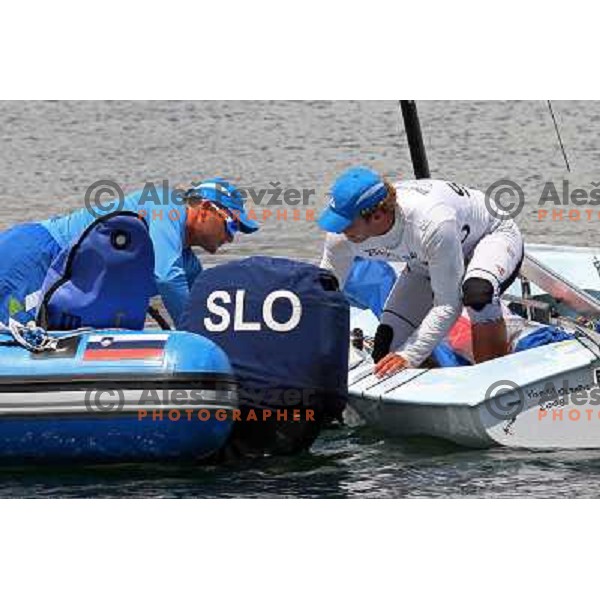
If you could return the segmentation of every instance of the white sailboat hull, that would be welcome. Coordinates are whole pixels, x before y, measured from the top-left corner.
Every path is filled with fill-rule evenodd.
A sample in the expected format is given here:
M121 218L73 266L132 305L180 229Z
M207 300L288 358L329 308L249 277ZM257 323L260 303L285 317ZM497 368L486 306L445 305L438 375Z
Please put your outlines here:
M429 369L409 369L385 379L378 379L372 373L372 362L369 355L352 349L349 376L349 404L368 425L389 435L402 437L427 436L446 439L466 447L504 446L534 449L561 448L600 448L600 388L598 384L600 369L600 347L591 338L581 337L521 352L475 366ZM532 245L526 249L534 258L562 275L567 280L589 291L600 291L600 277L593 263L595 256L600 256L600 250ZM368 335L373 333L378 323L370 311L352 311L352 327L359 327ZM519 284L508 290L514 295L520 294ZM533 285L534 295L543 291ZM561 283L563 295L570 295Z

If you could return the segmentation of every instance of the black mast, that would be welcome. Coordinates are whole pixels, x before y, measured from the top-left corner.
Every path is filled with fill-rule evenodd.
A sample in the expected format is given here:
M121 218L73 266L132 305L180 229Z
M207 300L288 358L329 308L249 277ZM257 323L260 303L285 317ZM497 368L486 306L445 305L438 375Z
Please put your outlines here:
M415 101L411 100L400 100L400 106L406 132L414 172L416 179L430 178L430 172L424 144Z

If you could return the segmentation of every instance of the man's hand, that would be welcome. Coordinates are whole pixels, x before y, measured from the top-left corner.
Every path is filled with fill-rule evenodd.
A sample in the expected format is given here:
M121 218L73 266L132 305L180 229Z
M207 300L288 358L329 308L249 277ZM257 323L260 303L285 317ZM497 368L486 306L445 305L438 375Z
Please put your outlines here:
M389 353L380 360L376 365L374 370L374 374L379 377L389 376L402 370L409 367L409 365L405 358L398 354L393 353Z

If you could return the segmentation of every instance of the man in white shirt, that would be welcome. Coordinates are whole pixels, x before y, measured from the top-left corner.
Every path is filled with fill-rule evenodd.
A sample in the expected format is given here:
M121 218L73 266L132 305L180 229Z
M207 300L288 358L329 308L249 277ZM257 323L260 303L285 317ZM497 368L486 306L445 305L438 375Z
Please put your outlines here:
M506 354L507 338L499 297L517 276L523 257L523 242L519 229L510 218L504 218L499 209L493 214L487 209L483 192L449 182L437 180L413 180L390 185L378 173L359 167L347 170L336 180L330 192L329 205L319 218L319 226L328 232L321 266L333 271L343 287L355 257L405 263L405 268L388 297L377 333L373 355L376 362L375 373L383 377L407 367L418 367L444 338L461 313L463 305L467 307L472 322L474 355L477 363Z

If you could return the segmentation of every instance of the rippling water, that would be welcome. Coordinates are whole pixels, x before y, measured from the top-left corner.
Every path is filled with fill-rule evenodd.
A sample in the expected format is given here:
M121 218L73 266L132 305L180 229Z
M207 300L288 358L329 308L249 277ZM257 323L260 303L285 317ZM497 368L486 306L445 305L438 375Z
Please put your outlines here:
M390 178L411 177L412 171L395 102L0 102L0 226L41 218L81 206L86 188L98 179L112 179L131 190L148 181L188 182L203 176L224 175L247 187L267 188L279 182L282 188L315 188L312 206L318 210L327 187L339 170L358 162L377 168ZM600 452L530 452L499 449L484 451L463 450L441 443L418 441L395 443L363 428L342 428L324 432L309 455L287 459L270 458L217 467L181 468L166 465L76 469L13 469L0 471L0 497L122 497L467 497L596 497L600 492ZM545 180L561 181L566 170L545 102L420 102L419 107L432 175L485 189L493 182L506 176L518 182L526 192L526 207L517 220L529 242L600 246L598 221L538 221L535 208ZM573 171L570 185L591 189L591 182L600 182L600 102L554 102L554 106ZM260 235L244 237L218 257L203 259L206 264L254 254L282 255L313 261L319 259L322 236L312 222L266 219Z

